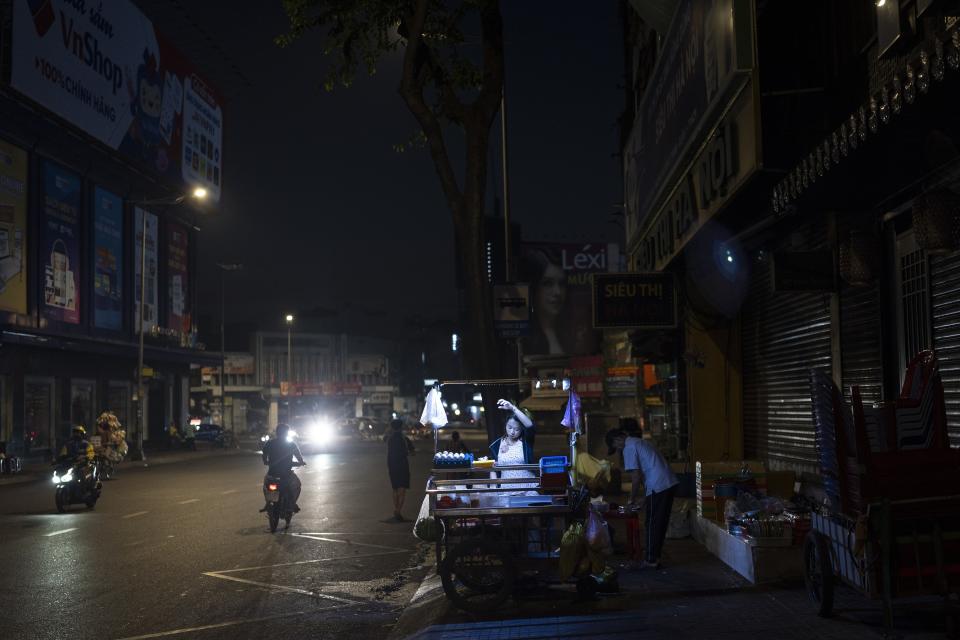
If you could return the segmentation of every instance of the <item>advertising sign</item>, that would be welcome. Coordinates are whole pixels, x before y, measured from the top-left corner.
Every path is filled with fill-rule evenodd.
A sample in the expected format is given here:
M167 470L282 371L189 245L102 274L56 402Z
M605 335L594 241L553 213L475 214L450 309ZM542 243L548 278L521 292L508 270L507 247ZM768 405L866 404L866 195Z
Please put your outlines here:
M574 389L582 398L600 398L603 394L603 357L599 355L570 358L571 381Z
M151 333L158 325L158 217L137 207L135 207L135 240L136 244L135 257L135 312L134 317L135 331L139 332L141 327ZM140 318L141 288L141 273L142 255L145 255L146 269L145 284L146 294L143 298L143 304L144 316L142 322ZM146 253L142 254L144 225L146 225Z
M502 337L514 337L525 335L529 329L530 312L529 285L525 284L512 284L510 285L497 285L493 286L494 310L494 324L497 334Z
M531 304L530 329L523 341L523 355L591 355L598 351L599 339L591 321L591 274L619 269L619 247L615 244L597 243L569 244L525 243L521 247L520 278L529 283Z
M677 321L677 304L675 279L672 273L626 273L622 274L597 274L593 275L594 313L593 323L596 328L651 329L675 328Z
M608 397L632 397L636 396L638 383L639 367L634 366L609 367L606 372L606 392Z
M42 234L40 247L43 283L42 313L47 319L71 324L80 324L80 232L81 180L79 176L57 165L47 162L43 166L43 211Z
M218 201L221 181L222 119L219 99L214 91L195 74L190 64L156 31L152 23L130 1L88 2L81 0L14 0L11 76L12 87L108 146L143 164L159 174L195 186L206 186L211 199Z
M96 327L120 331L123 327L123 204L120 197L98 186L94 188L93 199L94 250L94 323Z
M636 236L637 269L647 271L661 271L678 254L702 226L708 222L753 175L759 165L756 106L749 83L735 101L726 116L719 124L678 184L658 209L649 216L640 234Z
M188 231L181 225L172 223L167 225L167 272L168 294L168 312L167 325L169 329L189 333L191 329L191 318L188 293L189 285L188 263L189 258Z
M18 148L0 141L0 310L23 314L27 312L26 244L27 238L27 153Z

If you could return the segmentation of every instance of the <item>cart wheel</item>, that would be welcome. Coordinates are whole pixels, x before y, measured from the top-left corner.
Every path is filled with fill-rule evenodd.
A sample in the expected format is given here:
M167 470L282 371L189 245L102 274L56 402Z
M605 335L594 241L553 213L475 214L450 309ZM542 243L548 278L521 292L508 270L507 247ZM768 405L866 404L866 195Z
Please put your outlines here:
M815 605L819 616L828 617L832 615L834 591L834 577L828 548L825 539L821 534L812 531L807 534L804 545L804 576L806 588L809 596Z
M504 548L493 542L480 538L466 539L456 545L442 562L440 568L440 574L444 590L450 600L459 608L467 612L478 613L491 610L499 606L511 595L514 586L515 570L512 558Z

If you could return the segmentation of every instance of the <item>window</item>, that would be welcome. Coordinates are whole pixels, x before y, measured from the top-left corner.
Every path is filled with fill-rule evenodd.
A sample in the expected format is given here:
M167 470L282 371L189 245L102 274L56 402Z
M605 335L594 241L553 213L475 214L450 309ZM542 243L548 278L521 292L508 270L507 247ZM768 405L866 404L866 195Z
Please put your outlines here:
M24 433L25 448L28 452L32 449L54 448L56 443L52 441L51 435L53 424L53 381L49 379L29 378L25 380Z
M94 433L96 402L96 382L91 380L71 380L71 402L70 417L71 427L75 425L83 425L89 433Z
M900 369L902 373L910 359L919 352L931 347L931 329L927 257L924 251L917 247L912 230L897 236L897 271L899 290L898 318L899 324L898 338L900 350Z
M131 396L129 383L120 381L111 381L108 383L106 408L115 414L125 430L131 431L130 403Z

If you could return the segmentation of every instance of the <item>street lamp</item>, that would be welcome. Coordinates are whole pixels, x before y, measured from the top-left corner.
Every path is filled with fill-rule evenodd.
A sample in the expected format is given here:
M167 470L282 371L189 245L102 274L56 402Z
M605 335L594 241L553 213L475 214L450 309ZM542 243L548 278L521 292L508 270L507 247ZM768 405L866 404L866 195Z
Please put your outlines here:
M287 325L287 367L286 369L288 385L292 382L292 343L291 339L292 325L294 321L294 316L291 314L287 314L285 318Z
M238 271L242 269L243 265L239 263L217 263L217 266L220 270L221 303L220 308L221 313L220 324L221 350L220 385L221 426L225 429L225 416L226 412L225 401L225 273L228 271ZM233 424L231 424L231 431L233 431Z
M138 359L137 374L137 434L136 447L132 456L133 460L147 461L143 448L144 424L143 400L144 338L144 323L146 284L146 239L147 235L146 222L146 211L141 217L140 234L141 238L140 249L140 290L138 315L139 325ZM183 194L170 198L133 201L132 204L136 206L163 205L178 205L182 203L189 197L198 201L203 201L207 196L207 190L201 187L197 187L189 194Z

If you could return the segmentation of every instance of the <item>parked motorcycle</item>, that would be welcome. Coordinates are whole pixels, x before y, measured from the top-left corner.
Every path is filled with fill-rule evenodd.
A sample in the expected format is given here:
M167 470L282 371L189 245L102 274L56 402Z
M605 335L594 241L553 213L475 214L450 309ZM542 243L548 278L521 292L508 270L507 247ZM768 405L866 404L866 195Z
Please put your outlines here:
M100 481L99 468L95 463L88 467L70 462L56 464L52 479L56 486L55 500L58 511L63 514L71 504L84 503L88 509L93 509L100 496L102 486Z
M285 529L289 527L293 514L293 504L289 504L289 498L281 477L268 474L264 477L263 489L264 497L266 502L265 509L271 533L275 532L281 518L285 520ZM293 467L304 465L294 462Z

